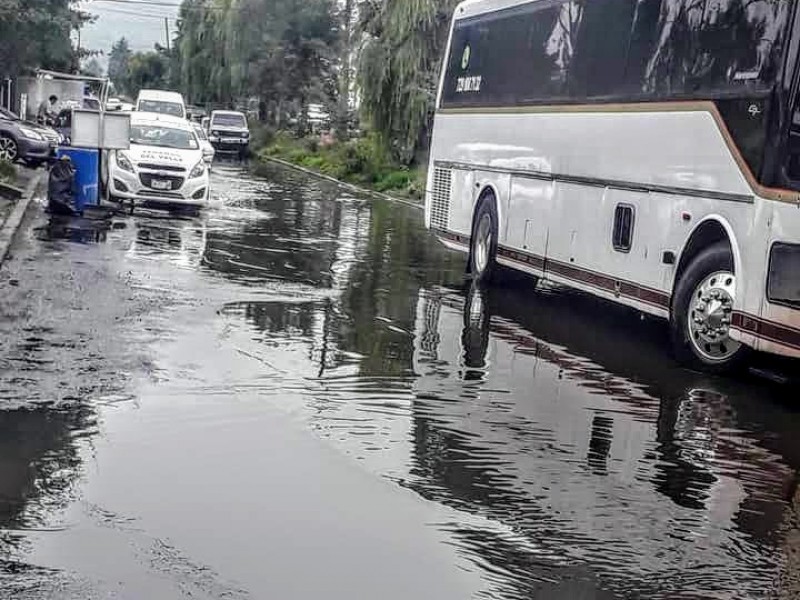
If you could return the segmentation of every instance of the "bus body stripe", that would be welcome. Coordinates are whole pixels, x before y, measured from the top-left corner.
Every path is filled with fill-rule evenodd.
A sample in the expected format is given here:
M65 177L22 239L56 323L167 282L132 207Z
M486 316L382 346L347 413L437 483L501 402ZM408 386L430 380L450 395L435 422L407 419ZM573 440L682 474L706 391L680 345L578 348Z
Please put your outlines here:
M738 312L734 312L732 316L732 327L744 332L766 340L787 346L800 351L800 330L778 323L772 321L768 321L746 313Z
M617 103L572 104L538 105L507 107L441 108L436 113L442 115L499 114L574 113L614 113L635 112L639 113L656 112L709 112L713 118L741 173L755 194L762 198L799 205L800 201L800 192L779 188L771 188L760 184L748 165L730 132L716 104L712 101L690 101Z
M606 274L550 259L537 255L498 245L497 251L498 255L507 260L531 267L543 272L550 272L570 280L578 282L662 309L670 309L670 296L665 292L642 286L633 282L613 277ZM470 237L436 229L433 234L468 248Z
M667 293L576 266L498 245L498 255L510 261L534 268L545 273L551 272L565 278L669 311L671 304L671 297ZM800 330L736 310L732 316L732 327L750 335L795 349L800 351ZM432 231L436 235L469 249L470 237L438 229Z

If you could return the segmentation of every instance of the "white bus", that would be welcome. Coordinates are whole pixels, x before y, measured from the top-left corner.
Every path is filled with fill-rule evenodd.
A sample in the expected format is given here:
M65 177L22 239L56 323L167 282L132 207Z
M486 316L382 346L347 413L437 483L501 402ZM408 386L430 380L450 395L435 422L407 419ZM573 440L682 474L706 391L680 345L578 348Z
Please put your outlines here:
M447 246L469 253L470 269L474 278L489 280L497 264L589 292L669 320L677 356L684 361L709 370L727 370L741 361L748 348L800 358L800 25L800 14L791 0L470 0L456 7L437 100L426 205L426 224Z

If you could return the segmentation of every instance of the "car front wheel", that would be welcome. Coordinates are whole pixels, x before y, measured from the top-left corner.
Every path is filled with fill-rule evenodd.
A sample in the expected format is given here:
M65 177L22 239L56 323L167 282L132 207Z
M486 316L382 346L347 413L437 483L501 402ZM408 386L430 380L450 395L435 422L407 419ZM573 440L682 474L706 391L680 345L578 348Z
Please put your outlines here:
M14 138L7 134L0 134L0 160L5 160L9 162L15 162L19 157L19 148L18 144Z

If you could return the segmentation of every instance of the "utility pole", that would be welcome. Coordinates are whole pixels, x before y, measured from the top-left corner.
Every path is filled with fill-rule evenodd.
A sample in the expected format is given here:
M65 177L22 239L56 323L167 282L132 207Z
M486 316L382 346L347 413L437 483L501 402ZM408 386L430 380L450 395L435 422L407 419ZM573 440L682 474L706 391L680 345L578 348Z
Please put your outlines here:
M169 54L171 52L170 45L170 39L169 24L167 16L166 18L165 16L164 21L166 36L166 47Z

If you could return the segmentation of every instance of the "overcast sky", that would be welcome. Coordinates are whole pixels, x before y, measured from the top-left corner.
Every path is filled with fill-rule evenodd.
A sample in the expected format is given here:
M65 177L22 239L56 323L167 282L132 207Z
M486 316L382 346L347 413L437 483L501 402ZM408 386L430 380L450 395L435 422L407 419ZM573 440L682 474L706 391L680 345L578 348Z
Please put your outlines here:
M155 43L166 44L166 34L163 16L169 18L170 37L174 36L176 24L175 18L178 12L178 7L160 6L145 4L138 6L134 5L135 0L128 2L108 2L100 0L82 3L82 8L98 17L96 22L84 27L81 32L81 47L91 50L102 50L106 55L102 62L105 63L113 43L124 36L128 41L133 51L152 50ZM150 0L167 4L179 4L179 0Z

